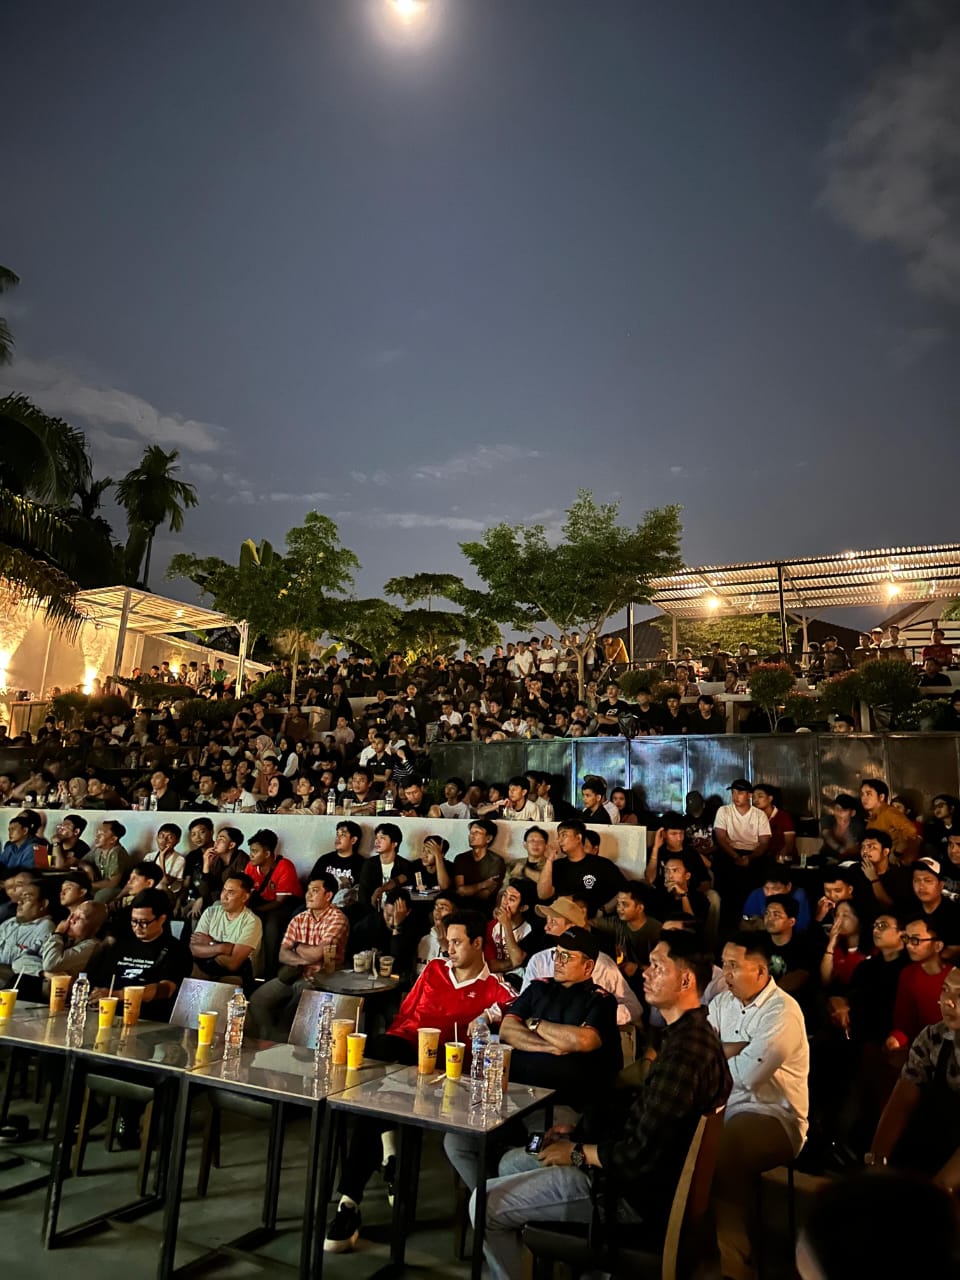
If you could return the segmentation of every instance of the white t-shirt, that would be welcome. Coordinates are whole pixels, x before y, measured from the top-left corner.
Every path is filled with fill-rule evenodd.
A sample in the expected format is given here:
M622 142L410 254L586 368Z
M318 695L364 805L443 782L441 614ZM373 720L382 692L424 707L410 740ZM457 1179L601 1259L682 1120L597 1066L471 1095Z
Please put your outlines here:
M726 832L734 848L750 852L756 849L761 838L772 836L768 819L762 811L753 806L745 813L741 813L734 804L726 804L718 810L714 823L715 828Z
M548 648L541 648L538 657L538 669L542 672L548 674L553 674L560 658L560 654L558 650L552 646Z
M506 820L522 822L535 822L540 819L539 811L536 803L528 799L519 810L515 809L511 803L506 804L499 816Z

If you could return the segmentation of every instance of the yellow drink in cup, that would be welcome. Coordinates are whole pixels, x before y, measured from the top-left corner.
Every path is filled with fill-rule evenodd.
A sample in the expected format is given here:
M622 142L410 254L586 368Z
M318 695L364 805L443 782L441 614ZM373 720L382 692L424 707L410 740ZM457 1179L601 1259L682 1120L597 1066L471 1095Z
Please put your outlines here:
M72 979L70 974L53 974L50 979L50 987L49 1010L50 1014L56 1014L64 1012L67 1007L67 999Z
M419 1028L418 1035L418 1073L423 1074L429 1074L435 1071L439 1044L440 1028Z
M445 1046L446 1054L446 1075L447 1079L455 1081L462 1077L465 1046L463 1042L453 1041L448 1041Z
M345 1065L347 1061L347 1038L354 1028L354 1020L346 1019L334 1019L331 1024L332 1044L332 1065Z
M98 1025L100 1029L109 1029L113 1026L120 997L114 996L107 997L101 997L99 1001L99 1012Z
M218 1013L214 1010L198 1012L198 1046L208 1048L212 1045L215 1037L218 1018Z
M198 1043L195 1055L195 1067L202 1067L209 1064L210 1054L210 1046Z
M0 1020L8 1020L12 1015L15 1008L17 997L17 991L13 988L0 990Z
M145 986L126 986L123 991L123 1025L129 1028L138 1024Z
M363 1062L366 1039L366 1033L352 1032L346 1036L346 1058L348 1071L359 1069Z

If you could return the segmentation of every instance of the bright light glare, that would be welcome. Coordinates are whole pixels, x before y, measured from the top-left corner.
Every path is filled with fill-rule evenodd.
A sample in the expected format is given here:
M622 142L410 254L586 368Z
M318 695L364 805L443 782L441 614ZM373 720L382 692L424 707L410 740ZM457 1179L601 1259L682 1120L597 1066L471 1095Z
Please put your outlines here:
M0 689L5 689L7 684L8 671L12 656L12 652L8 650L0 650Z
M373 28L386 44L396 49L405 49L410 52L421 52L433 46L438 39L444 26L444 13L449 0L366 0L366 9Z
M712 594L706 597L705 604L706 608L711 612L717 610L720 606L720 598Z
M88 694L92 693L93 687L93 681L97 678L98 670L96 667L86 666L84 673L83 693Z
M390 6L393 10L396 18L402 22L407 23L414 21L419 17L424 6L421 0L389 0Z
M893 582L886 583L885 592L888 599L892 599L899 595L901 589L899 585Z

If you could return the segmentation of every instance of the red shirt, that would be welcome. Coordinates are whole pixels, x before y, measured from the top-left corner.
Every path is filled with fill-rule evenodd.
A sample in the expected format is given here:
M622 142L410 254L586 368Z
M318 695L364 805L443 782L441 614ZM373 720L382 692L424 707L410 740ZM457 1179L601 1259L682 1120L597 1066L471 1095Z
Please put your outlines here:
M778 808L772 817L768 818L771 831L771 839L768 849L769 856L775 856L783 850L785 834L795 832L796 828L794 821L790 814Z
M449 960L435 959L428 964L404 1000L396 1017L388 1029L388 1033L399 1036L415 1044L419 1027L439 1027L441 1045L454 1038L454 1023L461 1041L467 1040L467 1027L480 1013L489 1010L494 1021L499 1020L504 1010L516 997L516 992L498 976L491 974L485 963L477 978L457 985Z
M919 963L909 963L899 978L893 1016L893 1033L905 1038L906 1043L912 1042L922 1029L941 1020L939 998L947 975L953 966L946 964L940 973L932 975L925 972Z
M289 859L279 857L269 873L259 869L249 860L244 869L246 874L251 877L262 901L269 902L284 894L299 898L303 895L300 883L295 867Z

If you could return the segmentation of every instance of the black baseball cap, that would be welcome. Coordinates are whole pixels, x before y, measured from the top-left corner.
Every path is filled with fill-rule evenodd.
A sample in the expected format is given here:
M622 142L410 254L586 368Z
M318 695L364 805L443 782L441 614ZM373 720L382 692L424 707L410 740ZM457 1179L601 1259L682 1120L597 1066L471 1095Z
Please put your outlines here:
M738 778L733 781L726 790L733 791L753 791L753 785L750 781L743 778Z
M600 952L600 946L597 937L590 930L577 926L573 926L556 938L556 945L565 949L581 953L594 961L598 959Z

